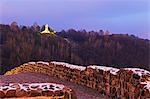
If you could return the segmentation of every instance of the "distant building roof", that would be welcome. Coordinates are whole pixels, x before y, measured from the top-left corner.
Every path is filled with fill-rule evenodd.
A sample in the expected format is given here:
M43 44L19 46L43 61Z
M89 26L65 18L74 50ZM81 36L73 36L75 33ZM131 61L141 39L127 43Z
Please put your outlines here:
M45 30L39 33L44 34L48 34L55 35L56 32L54 31L50 31L48 25L47 23L45 26Z

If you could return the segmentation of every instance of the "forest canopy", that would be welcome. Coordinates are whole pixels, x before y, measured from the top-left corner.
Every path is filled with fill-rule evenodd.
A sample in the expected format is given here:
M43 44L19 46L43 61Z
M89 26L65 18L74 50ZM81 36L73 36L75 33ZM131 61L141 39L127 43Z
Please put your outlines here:
M9 70L26 62L31 61L40 61L38 60L47 61L53 61L51 60L67 62L69 63L81 65L90 65L90 64L110 66L119 68L126 67L136 67L143 68L149 70L150 70L150 61L149 63L150 55L149 47L150 45L150 41L146 39L142 39L134 36L135 35L121 34L112 34L108 32L110 31L103 32L105 31L101 30L99 32L82 30L78 31L73 29L65 30L56 33L56 36L44 35L40 35L40 31L44 30L43 29L43 25L42 27L38 26L40 25L34 24L31 26L20 26L15 22L14 22L10 25L0 24L0 74L2 74Z

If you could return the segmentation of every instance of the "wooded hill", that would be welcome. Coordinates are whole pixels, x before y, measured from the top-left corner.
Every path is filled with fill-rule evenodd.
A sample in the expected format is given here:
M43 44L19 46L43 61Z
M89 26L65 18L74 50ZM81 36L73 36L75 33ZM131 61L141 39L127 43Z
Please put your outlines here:
M82 65L88 65L92 64L110 66L119 68L124 67L138 67L150 70L150 61L149 63L150 55L150 51L149 45L150 47L150 41L145 39L138 38L133 35L123 34L109 34L109 32L103 32L103 29L98 32L93 32L95 31L88 32L84 30L76 31L78 30L70 29L66 31L64 30L60 31L62 32L57 32L56 36L46 35L41 35L39 32L43 30L44 26L41 27L36 24L30 27L28 26L18 26L16 22L14 22L10 25L8 25L0 24L0 52L1 56L0 63L0 74L4 74L6 71L29 61L40 61L38 60L47 61L52 61L50 60L69 62L67 63Z

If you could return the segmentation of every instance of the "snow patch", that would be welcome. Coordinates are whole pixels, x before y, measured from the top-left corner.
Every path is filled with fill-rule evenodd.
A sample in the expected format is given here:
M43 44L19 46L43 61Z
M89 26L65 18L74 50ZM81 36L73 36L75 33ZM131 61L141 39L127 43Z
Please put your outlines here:
M28 62L28 64L37 64L34 62Z
M149 90L150 92L150 81L146 81L148 82L141 82L141 84L145 84L144 88Z
M48 62L38 61L37 64L42 64L49 65L49 63Z
M133 73L140 75L138 76L146 75L150 75L150 72L146 70L138 68L124 68L124 70L128 70L133 71Z
M82 71L86 69L86 67L77 65L73 65L68 63L62 62L58 62L52 61L54 62L50 62L53 64L65 66L72 69L77 69Z
M86 68L99 69L105 71L110 71L111 74L116 75L118 74L116 73L120 70L119 69L111 67L101 66L93 65L91 65Z

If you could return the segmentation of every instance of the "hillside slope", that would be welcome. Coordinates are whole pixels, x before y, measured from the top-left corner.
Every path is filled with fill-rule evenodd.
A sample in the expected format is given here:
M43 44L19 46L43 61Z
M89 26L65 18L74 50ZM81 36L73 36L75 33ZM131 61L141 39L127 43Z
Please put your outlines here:
M57 32L57 36L44 35L40 35L40 33L39 33L42 29L41 27L37 26L30 26L32 27L24 26L19 26L15 24L8 25L0 24L0 36L1 34L0 43L0 51L1 55L0 64L0 74L4 74L6 71L11 69L26 62L33 61L37 61L41 60L45 61L49 61L53 60L58 61L62 61L74 64L85 65L93 64L114 66L119 68L124 67L138 67L150 70L150 65L149 61L150 57L149 47L150 45L150 41L148 40L141 39L134 36L125 35L117 34L107 35L103 35L98 32L94 32L78 31L71 29L67 31L65 31Z

